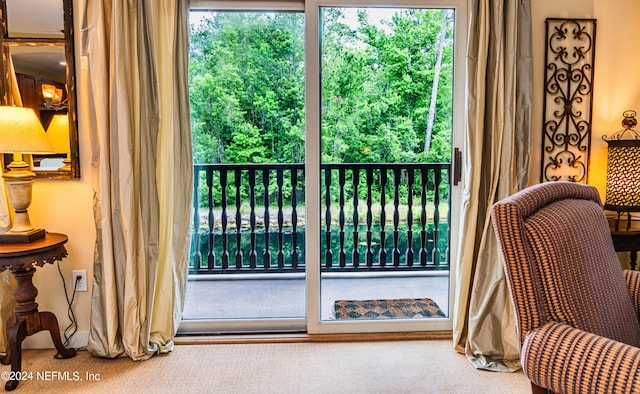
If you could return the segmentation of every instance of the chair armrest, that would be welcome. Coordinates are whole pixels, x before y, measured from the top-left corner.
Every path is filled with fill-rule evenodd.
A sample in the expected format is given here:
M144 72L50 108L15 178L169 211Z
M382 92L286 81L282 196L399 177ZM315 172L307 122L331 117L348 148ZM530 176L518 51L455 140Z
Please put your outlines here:
M520 357L524 373L532 383L555 392L576 393L640 393L640 349L611 339L592 334L558 322L549 322L527 334L523 344Z
M637 316L640 321L640 271L623 270L624 276L627 282L631 298L632 303Z

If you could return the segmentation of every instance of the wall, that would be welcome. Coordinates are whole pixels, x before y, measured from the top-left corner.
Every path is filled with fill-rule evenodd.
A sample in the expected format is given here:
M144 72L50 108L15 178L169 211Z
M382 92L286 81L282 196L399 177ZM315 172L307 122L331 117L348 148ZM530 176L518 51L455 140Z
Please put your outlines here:
M601 138L621 129L620 123L623 111L629 109L640 111L640 74L636 71L640 58L635 40L638 34L635 29L640 18L640 3L634 0L532 0L534 77L533 142L531 183L539 183L544 60L545 19L549 17L582 18L597 18L592 148L589 183L598 187L604 195L604 184L606 164L606 145ZM93 196L90 160L89 127L83 114L86 97L82 79L78 74L79 130L81 169L82 178L78 180L38 180L34 187L33 203L30 210L32 222L51 231L69 234L68 256L60 265L69 289L71 285L71 271L75 269L87 270L89 277L89 293L77 293L73 308L78 321L78 333L72 346L86 345L89 326L92 280L93 250L95 239L95 227L93 221L92 200ZM60 277L54 265L39 268L34 280L39 290L38 302L41 309L54 312L58 318L62 331L68 325L67 308ZM25 347L53 347L47 333L40 333L25 340ZM80 0L76 0L75 13L76 27L81 19L80 10ZM76 51L80 48L79 37L76 37Z
M623 111L630 109L640 112L640 77L637 68L640 57L635 40L638 34L635 28L640 16L640 4L635 0L617 0L613 1L601 0L584 1L576 0L532 0L533 38L541 38L534 41L534 74L533 147L530 183L538 183L540 179L540 164L542 137L542 111L544 72L544 55L545 19L549 17L568 18L597 18L596 33L596 50L594 66L594 88L592 122L592 141L588 183L597 187L604 199L607 145L602 139L602 135L610 135L622 129L621 123Z
M545 19L550 18L594 18L593 2L598 0L587 1L573 0L532 0L532 5L533 67L534 72L533 79L533 92L532 147L530 184L540 183L540 165L541 157L544 86L545 50ZM596 75L598 70L596 65Z
M640 53L637 40L638 36L637 24L640 19L640 3L636 0L620 0L610 1L600 0L595 2L595 13L598 19L594 97L592 149L589 183L597 187L604 199L606 175L606 163L607 145L602 139L603 135L610 135L622 129L621 122L623 112L628 109L635 110L640 114L640 74L637 69L640 62Z

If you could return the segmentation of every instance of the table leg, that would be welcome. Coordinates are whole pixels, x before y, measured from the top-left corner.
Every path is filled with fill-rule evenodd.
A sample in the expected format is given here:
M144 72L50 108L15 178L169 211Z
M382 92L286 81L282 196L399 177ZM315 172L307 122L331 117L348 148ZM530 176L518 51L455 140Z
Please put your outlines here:
M52 312L39 312L41 325L41 330L48 330L50 333L53 342L58 352L54 357L58 359L64 359L73 357L76 353L75 349L71 348L65 348L61 340L57 319Z
M61 341L58 323L54 314L50 312L39 312L37 303L35 301L38 292L31 280L36 269L25 271L12 271L16 281L16 287L13 297L16 302L15 313L7 322L7 353L0 361L4 364L11 363L11 370L15 377L21 372L22 342L26 337L43 330L48 330L50 334L58 353L54 357L59 359L73 357L76 353L74 349L66 349ZM5 390L10 391L17 387L19 380L8 380L5 386Z
M631 251L630 254L630 266L631 270L635 270L636 263L637 259L637 251Z
M5 342L6 352L4 356L0 360L0 364L6 365L10 364L11 360L11 356L10 345L11 342L10 337L11 329L15 324L15 315L8 318L5 328Z
M10 357L12 376L13 377L20 373L21 369L22 347L22 341L27 337L26 322L24 321L17 321L14 319L12 323L10 319L7 324L14 323L11 328L7 327L8 333L8 339L9 339L7 356ZM16 388L21 380L15 379L11 379L6 382L5 387L5 391L10 391Z

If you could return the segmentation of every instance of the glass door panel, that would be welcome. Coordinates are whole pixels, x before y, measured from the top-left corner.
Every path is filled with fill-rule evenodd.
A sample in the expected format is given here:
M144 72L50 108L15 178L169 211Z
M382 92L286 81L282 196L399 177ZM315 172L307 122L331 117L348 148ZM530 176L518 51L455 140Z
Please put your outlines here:
M321 6L317 8L319 55L318 103L321 108L318 121L320 150L319 208L320 214L318 279L316 288L319 293L317 322L309 331L392 331L450 327L451 222L452 216L451 157L453 148L454 110L455 8L409 8Z
M190 15L190 47L189 80L195 174L194 209L190 272L183 320L195 323L205 320L212 322L209 329L222 330L226 327L256 329L304 328L305 317L304 240L304 127L304 14L300 12L246 11L191 11Z

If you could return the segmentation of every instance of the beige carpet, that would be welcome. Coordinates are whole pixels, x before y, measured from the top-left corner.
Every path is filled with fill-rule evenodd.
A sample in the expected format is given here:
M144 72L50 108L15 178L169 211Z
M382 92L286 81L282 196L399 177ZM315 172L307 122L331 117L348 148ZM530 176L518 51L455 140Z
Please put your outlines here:
M464 356L455 352L450 339L436 340L318 343L278 343L179 345L171 353L136 363L126 358L112 360L95 358L85 351L70 359L58 360L53 358L54 350L24 350L23 371L32 373L32 379L21 381L15 393L229 393L413 393L530 393L530 385L522 373L495 373L474 369ZM52 376L64 376L65 372L69 377L79 376L83 381L59 381ZM2 366L0 371L10 371L9 366ZM87 374L95 378L91 381L86 380Z

